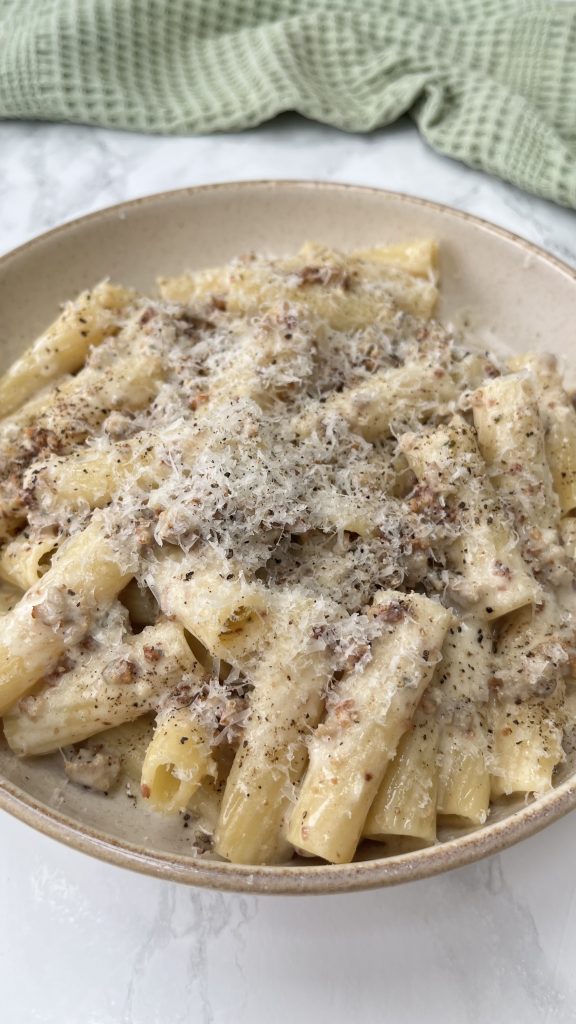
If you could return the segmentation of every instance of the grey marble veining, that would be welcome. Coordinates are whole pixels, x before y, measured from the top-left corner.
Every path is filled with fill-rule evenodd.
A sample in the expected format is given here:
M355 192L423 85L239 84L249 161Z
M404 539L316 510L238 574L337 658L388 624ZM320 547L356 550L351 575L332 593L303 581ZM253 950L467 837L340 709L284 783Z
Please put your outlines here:
M379 892L334 897L264 898L192 890L128 873L69 851L4 815L0 816L0 998L5 1024L276 1024L349 1024L516 1024L569 1024L576 1021L576 814L497 857L438 878ZM0 250L7 250L55 224L124 199L181 186L220 180L279 177L348 181L404 191L451 204L501 224L576 264L576 215L430 152L407 121L371 136L357 137L285 116L271 125L239 135L166 139L68 126L25 124L0 124Z

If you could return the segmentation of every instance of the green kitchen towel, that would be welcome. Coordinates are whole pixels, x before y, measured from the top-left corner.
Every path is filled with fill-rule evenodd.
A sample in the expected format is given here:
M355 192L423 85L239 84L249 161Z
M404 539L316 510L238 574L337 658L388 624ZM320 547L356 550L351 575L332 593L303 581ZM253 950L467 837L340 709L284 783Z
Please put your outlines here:
M495 174L539 195L576 208L576 4L533 0L0 0L0 117L69 121L160 133L200 133L247 128L289 109L348 131L369 131L410 113L426 140L438 151Z

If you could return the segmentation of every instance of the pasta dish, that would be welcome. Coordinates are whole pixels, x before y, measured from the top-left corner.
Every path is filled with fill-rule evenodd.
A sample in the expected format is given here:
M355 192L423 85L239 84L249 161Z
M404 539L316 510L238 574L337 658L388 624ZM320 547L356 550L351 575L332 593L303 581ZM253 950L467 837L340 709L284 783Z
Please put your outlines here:
M338 864L351 861L363 839L434 844L439 823L480 827L496 801L549 790L565 754L575 713L576 412L553 357L543 355L496 356L437 321L437 250L426 240L341 253L310 242L295 256L278 258L249 254L221 267L159 280L159 299L104 281L75 299L0 379L0 705L5 741L23 759L61 751L64 775L99 798L135 779L142 807L183 816L193 852L245 864L278 864L297 854Z

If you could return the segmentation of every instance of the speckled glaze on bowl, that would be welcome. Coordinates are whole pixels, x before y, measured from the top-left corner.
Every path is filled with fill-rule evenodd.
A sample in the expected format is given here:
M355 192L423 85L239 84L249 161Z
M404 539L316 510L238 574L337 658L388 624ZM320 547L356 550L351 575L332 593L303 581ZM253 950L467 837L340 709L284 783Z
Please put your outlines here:
M466 325L488 344L503 344L513 349L541 349L575 360L573 330L576 307L576 272L528 242L478 219L437 204L394 193L346 185L268 181L207 186L151 196L101 211L48 232L0 259L0 351L2 368L55 316L58 304L106 275L142 289L153 289L155 276L224 262L243 251L258 250L277 254L294 251L306 238L345 248L433 235L441 244L442 318ZM77 849L118 865L179 882L225 890L293 894L355 891L423 878L497 852L536 832L576 806L576 764L570 759L562 768L554 790L535 801L511 803L494 809L488 824L477 830L443 833L443 841L427 849L405 852L378 844L368 844L355 864L338 866L302 861L271 867L245 867L191 856L189 836L180 819L163 819L140 807L123 791L107 798L65 784L59 756L21 763L2 742L0 746L0 807L42 832Z

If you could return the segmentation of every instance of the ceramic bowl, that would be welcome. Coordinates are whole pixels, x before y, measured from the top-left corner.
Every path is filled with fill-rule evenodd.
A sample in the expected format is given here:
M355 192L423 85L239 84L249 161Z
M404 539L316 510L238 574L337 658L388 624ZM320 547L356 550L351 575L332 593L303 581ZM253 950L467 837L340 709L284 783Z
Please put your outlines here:
M487 344L550 351L569 358L573 351L576 272L526 241L469 215L424 200L372 189L331 184L271 181L209 186L156 195L123 204L68 223L29 242L0 259L0 351L3 368L56 315L58 304L105 276L142 289L153 289L156 276L221 263L249 249L278 254L294 252L307 238L345 249L433 235L441 246L442 319L464 325ZM511 802L493 809L488 824L476 830L442 833L442 841L429 848L411 851L375 843L362 848L362 858L349 865L337 866L299 861L272 867L245 867L192 856L189 835L180 821L153 815L121 791L106 798L66 784L59 756L21 762L0 744L0 807L42 832L101 859L167 879L220 889L270 893L307 893L351 891L419 879L464 864L512 845L560 817L576 805L576 767L570 759L561 767L554 790L535 800Z

